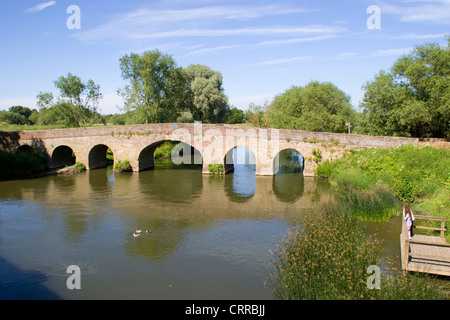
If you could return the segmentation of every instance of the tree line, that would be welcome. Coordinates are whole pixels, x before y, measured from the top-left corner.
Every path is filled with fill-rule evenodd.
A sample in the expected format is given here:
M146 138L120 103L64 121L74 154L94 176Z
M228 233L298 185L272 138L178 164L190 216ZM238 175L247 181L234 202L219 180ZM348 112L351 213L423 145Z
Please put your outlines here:
M239 123L247 122L255 126L298 130L346 133L351 125L351 132L370 135L450 138L450 36L445 46L430 43L415 47L409 54L398 59L390 69L381 71L363 86L364 97L357 111L352 105L350 96L330 82L313 81L304 86L293 86L262 105L250 104L246 111L231 106L224 91L222 74L204 65L191 65L186 68L179 67L172 56L155 50L139 54L131 53L120 58L121 75L127 84L116 92L125 100L121 114L99 115L98 104L102 96L99 85L91 80L84 82L77 76L70 74L61 77L53 83L60 93L56 98L50 92L40 92L37 98L38 111L18 106L0 113L0 122L19 124L58 125L66 127L80 127L98 124L111 124L115 125L172 122Z

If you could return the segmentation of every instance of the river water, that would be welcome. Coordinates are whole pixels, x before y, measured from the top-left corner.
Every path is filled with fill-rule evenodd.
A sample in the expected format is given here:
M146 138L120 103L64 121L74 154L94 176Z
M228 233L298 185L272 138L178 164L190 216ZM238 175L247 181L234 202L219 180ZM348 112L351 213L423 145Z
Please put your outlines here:
M272 289L266 282L271 270L269 250L274 250L280 239L306 216L316 214L318 208L333 198L326 184L296 173L281 173L273 177L256 177L250 165L236 166L234 173L223 177L204 176L198 168L174 168L166 162L160 162L153 171L128 174L116 174L110 169L102 169L71 176L51 176L28 180L0 182L0 299L267 299L273 299ZM72 264L80 268L81 290L68 290L67 281L72 274L66 272ZM397 222L374 226L384 238L398 239ZM397 255L398 243L394 240L385 249L388 255ZM143 230L139 237L132 236L136 230Z

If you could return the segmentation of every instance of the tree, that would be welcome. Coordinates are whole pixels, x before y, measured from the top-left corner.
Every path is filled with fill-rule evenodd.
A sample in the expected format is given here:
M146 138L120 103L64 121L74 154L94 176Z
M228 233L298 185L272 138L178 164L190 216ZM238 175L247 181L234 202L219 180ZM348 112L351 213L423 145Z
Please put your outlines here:
M96 112L98 108L98 103L102 96L99 85L95 84L93 80L89 80L85 84L78 76L72 75L70 72L66 77L62 76L57 80L54 83L56 87L60 91L62 103L69 103L82 109L86 109L91 111Z
M24 116L27 120L33 112L34 111L29 108L21 106L12 106L14 107L10 107L9 112L11 112Z
M450 136L449 124L450 120L450 53L449 49L450 37L446 46L442 47L436 44L426 44L422 46L418 46L409 54L398 59L388 72L382 71L364 86L365 94L361 106L367 119L366 123L370 124L366 129L367 133L374 134L421 137L432 137L441 138Z
M24 116L14 112L6 111L0 111L0 123L4 122L4 123L8 124L17 125L23 125L27 123L27 118L24 117Z
M201 120L210 123L218 123L225 122L227 114L229 110L228 101L228 97L225 95L223 87L223 78L221 73L203 65L190 65L186 70L193 98L193 107L192 111L194 119Z
M268 101L266 101L263 106L256 105L253 103L250 104L246 112L245 113L245 119L253 125L259 127L265 128L269 127L268 110L269 112L270 105Z
M350 103L350 97L331 83L328 82L322 83L315 81L304 87L296 87L294 86L281 95L276 96L271 105L268 114L270 126L282 129L288 129L314 131L320 131L341 133L345 133L348 129L345 125L346 122L352 122L356 115Z
M133 53L125 56L120 59L120 66L122 73L122 78L131 82L117 92L125 99L125 111L136 111L141 123L153 123L172 122L176 121L182 111L189 109L190 94L189 87L186 75L182 68L178 67L172 57L162 53L158 50L145 52L141 55Z
M60 94L56 102L54 100L54 95L50 92L40 92L37 96L37 104L43 114L43 117L40 122L38 116L38 122L47 124L64 123L65 126L73 126L77 127L86 126L90 123L97 121L101 118L97 111L99 100L103 98L100 90L100 86L90 79L85 83L78 77L70 73L66 76L59 77L54 83Z
M235 107L234 107L228 111L226 118L226 123L229 124L239 124L244 122L244 111L239 109Z

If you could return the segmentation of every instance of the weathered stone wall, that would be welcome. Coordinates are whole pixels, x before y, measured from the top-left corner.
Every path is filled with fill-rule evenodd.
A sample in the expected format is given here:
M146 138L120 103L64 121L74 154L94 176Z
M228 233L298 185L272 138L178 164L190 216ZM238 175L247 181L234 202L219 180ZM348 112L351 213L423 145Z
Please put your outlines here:
M450 143L443 139L433 139L423 140L411 138L393 137L378 137L348 134L321 133L301 131L251 128L227 125L185 124L152 124L150 125L140 125L33 131L28 131L13 133L0 133L0 149L14 150L23 145L28 145L46 152L51 159L57 149L63 146L71 148L76 156L76 161L85 164L88 169L94 169L104 165L104 160L97 155L108 147L113 150L115 161L124 160L129 160L135 172L147 168L152 165L151 153L156 146L168 140L184 142L192 146L200 152L203 158L203 172L208 173L208 164L224 164L227 152L237 146L246 146L254 153L256 160L256 175L274 175L274 160L279 151L287 149L294 149L301 153L305 159L305 176L313 176L317 166L314 153L321 152L323 161L337 159L350 149L394 147L404 145L424 146L429 145L440 148L450 148ZM50 166L56 167L56 163L51 162Z

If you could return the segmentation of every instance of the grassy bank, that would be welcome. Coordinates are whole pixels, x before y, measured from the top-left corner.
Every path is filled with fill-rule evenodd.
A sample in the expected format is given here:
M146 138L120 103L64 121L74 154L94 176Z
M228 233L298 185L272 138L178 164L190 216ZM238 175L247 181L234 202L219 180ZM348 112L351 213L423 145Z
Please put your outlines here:
M402 146L397 148L383 149L372 149L350 152L340 159L331 162L327 160L316 169L316 176L329 179L341 200L348 210L365 219L374 221L385 220L389 219L395 212L399 213L401 204L408 204L420 214L440 216L450 218L450 194L449 190L450 184L450 150L427 147Z
M362 221L351 214L348 214L344 208L338 206L323 209L319 217L311 217L302 222L302 227L295 230L288 235L273 254L275 267L270 281L277 299L286 300L367 300L371 299L380 300L434 300L447 298L439 289L438 284L426 277L409 275L404 277L397 274L392 270L388 273L384 269L381 278L381 289L369 289L367 284L370 276L367 271L370 266L385 266L386 262L382 262L377 243L366 238Z
M27 178L32 176L36 174L40 174L48 169L48 162L46 156L34 151L26 152L17 152L13 153L2 151L0 149L0 180Z

